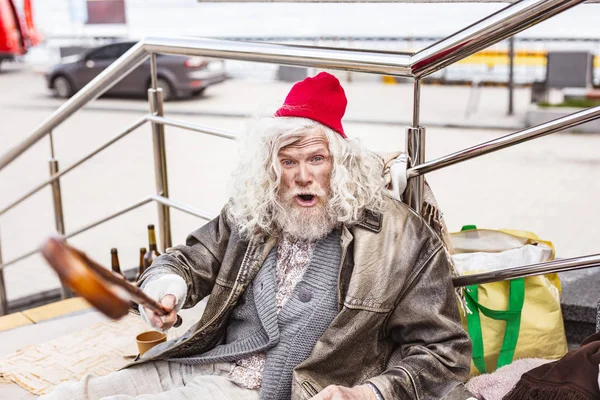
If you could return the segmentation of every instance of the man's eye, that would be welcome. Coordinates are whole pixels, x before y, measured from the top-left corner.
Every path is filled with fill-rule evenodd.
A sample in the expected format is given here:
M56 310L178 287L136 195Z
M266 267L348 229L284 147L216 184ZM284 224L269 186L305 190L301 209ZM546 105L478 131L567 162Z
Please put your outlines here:
M282 163L282 165L287 166L292 166L294 164L293 161L288 160L284 160L280 163Z
M324 160L325 158L322 156L316 156L314 157L313 158L313 162L320 162Z

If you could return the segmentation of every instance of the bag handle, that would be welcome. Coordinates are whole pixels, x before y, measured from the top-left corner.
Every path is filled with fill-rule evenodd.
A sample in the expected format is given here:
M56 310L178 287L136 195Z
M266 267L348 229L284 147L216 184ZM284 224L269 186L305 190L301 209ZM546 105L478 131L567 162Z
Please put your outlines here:
M467 315L467 326L469 335L471 339L473 348L472 352L472 356L475 367L482 373L487 373L484 358L484 351L481 324L479 312L492 319L506 321L506 325L504 337L497 364L497 369L512 362L518 339L520 327L521 317L525 294L525 286L523 277L509 281L509 295L508 308L506 311L490 309L478 303L478 285L472 285L467 287L465 291L465 297L468 308L473 312Z

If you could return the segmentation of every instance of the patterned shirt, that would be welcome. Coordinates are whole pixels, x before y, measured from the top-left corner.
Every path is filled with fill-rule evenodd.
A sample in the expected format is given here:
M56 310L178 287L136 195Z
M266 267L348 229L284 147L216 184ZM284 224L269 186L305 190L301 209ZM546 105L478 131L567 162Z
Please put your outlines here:
M278 246L276 257L276 275L277 291L276 296L277 314L279 312L290 297L295 286L301 279L309 265L316 242L303 240L291 239L284 235ZM234 382L242 387L249 389L257 389L261 386L262 380L262 374L266 360L266 353L263 352L249 356L232 364L232 369L229 374L229 378Z

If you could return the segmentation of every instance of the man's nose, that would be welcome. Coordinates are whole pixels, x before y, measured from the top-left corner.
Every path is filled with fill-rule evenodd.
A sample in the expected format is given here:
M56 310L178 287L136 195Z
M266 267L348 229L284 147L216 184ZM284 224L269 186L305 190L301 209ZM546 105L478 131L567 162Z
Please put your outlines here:
M297 171L296 177L296 181L297 185L306 186L313 182L312 181L311 174L309 169L307 165L301 164L300 164Z

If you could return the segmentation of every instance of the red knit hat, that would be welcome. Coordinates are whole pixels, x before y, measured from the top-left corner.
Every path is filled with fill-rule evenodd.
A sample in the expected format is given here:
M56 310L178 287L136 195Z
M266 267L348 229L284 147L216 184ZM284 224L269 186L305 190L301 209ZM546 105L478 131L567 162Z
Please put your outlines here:
M326 72L322 72L314 77L309 77L295 84L287 96L283 105L275 114L276 117L297 117L308 118L318 122L330 128L340 134L343 138L347 137L344 132L341 121L346 109L347 101L344 91L338 79L332 75Z

